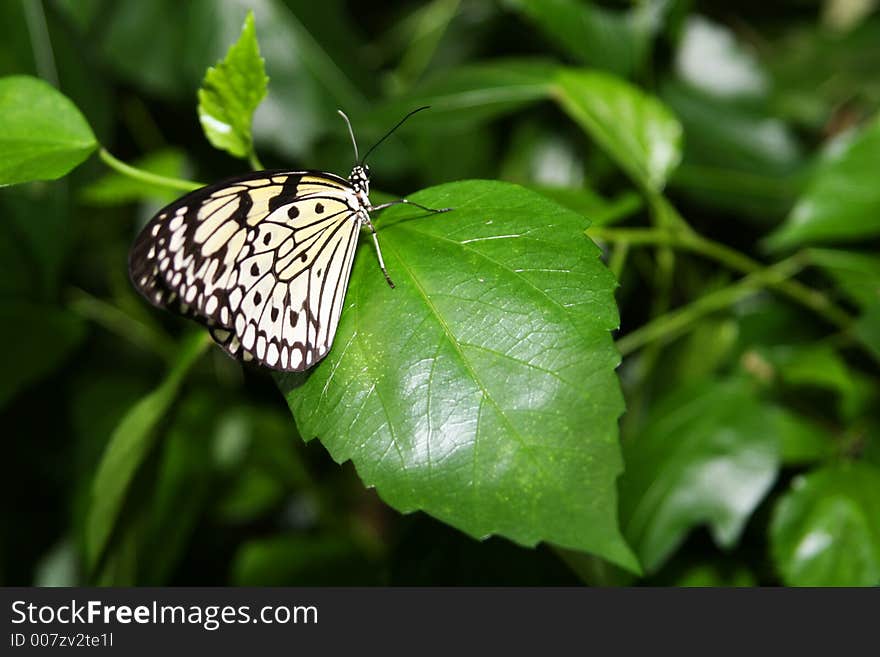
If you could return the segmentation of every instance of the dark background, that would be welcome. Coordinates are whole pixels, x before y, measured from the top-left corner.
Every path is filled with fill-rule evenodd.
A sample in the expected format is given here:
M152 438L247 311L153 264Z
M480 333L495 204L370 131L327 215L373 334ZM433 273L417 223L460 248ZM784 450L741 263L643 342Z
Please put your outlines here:
M273 381L212 353L196 366L125 506L125 535L113 545L113 564L96 576L82 568L83 525L92 477L107 439L120 416L163 377L167 349L187 325L147 307L127 284L126 255L135 231L175 193L157 189L150 199L98 183L108 170L95 157L64 180L0 190L1 298L27 298L65 312L62 320L3 328L2 467L0 498L0 583L22 585L52 583L306 585L345 584L577 584L591 580L548 547L526 550L500 538L478 542L420 513L402 516L362 486L350 464L336 465L317 441L304 444ZM253 7L273 98L270 112L262 107L255 120L258 151L266 167L320 168L346 175L352 161L347 134L334 109L353 96L364 104L351 109L362 145L388 126L366 109L467 64L497 57L537 56L573 64L584 63L508 2L340 2L14 1L0 5L0 74L27 73L49 78L82 109L99 138L117 157L171 176L210 181L241 172L246 165L209 147L197 120L194 95L204 73L236 38L246 11ZM857 2L671 2L657 3L658 20L645 56L633 66L622 65L611 51L599 63L666 101L685 126L685 158L670 183L669 196L698 232L763 259L760 240L782 221L802 189L821 145L873 115L880 97L880 15L844 12ZM556 106L543 102L481 124L442 132L415 127L373 157L373 186L399 195L448 180L478 177L594 190L611 199L632 192L631 184ZM722 552L704 529L696 529L668 563L641 584L779 584L766 534L774 502L801 468L787 467L735 546ZM684 72L679 58L685 32L694 20L710 21L709 46L741 50L766 87L752 99L709 94ZM862 392L862 413L841 418L835 396L818 386L773 389L768 392L792 408L806 411L838 437L875 424L875 367L857 352L841 350ZM809 341L827 339L829 330L800 308L763 297L758 314L727 312L739 328L738 347L710 366L720 373L741 372L746 342L764 343L781 334ZM634 427L661 397L690 380L677 344L656 356L647 375L629 358L621 369ZM621 336L649 319L656 296L654 260L649 251L632 255L620 281ZM707 261L684 256L670 292L670 305L680 305L730 278ZM326 53L345 82L314 74L302 64L313 47ZM704 60L708 78L722 84L728 55ZM18 350L20 330L48 346L35 355ZM838 457L871 451L863 442L835 447ZM613 14L631 10L629 2L594 3ZM269 11L287 17L267 28L260 23ZM646 212L638 207L627 221L645 224ZM826 287L829 281L811 271L805 280Z

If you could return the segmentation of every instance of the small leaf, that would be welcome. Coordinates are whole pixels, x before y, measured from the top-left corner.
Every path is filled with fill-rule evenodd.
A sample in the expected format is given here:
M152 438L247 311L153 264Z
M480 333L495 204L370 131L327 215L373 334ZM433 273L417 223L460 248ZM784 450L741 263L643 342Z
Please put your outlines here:
M359 250L333 350L307 377L278 377L304 439L317 436L338 462L352 460L365 484L374 487L387 503L403 512L422 510L478 538L498 533L528 547L542 541L593 553L631 570L639 569L617 529L615 480L622 471L616 425L623 406L614 367L620 362L609 334L618 324L613 277L600 261L598 249L582 234L587 220L541 196L509 183L469 181L440 186L409 197L433 207L454 207L452 212L428 216L401 205L378 218L379 236L388 268L398 288L386 286L367 243Z
M182 12L179 0L153 0L149 4L133 3L117 6L105 16L101 29L89 34L92 52L101 59L101 64L148 96L174 100L178 104L189 99L204 77L206 64L221 59L241 32L242 15L249 4L256 10L255 21L262 53L271 53L272 86L256 113L253 130L255 141L295 159L311 154L316 140L326 133L338 134L339 119L332 110L339 105L351 111L366 102L358 85L370 84L364 59L357 56L365 40L352 26L352 18L342 2L316 3L305 0L265 0L257 4L235 1L194 0L186 3L186 10Z
M268 81L256 36L253 13L249 12L246 18L238 41L230 47L224 59L207 71L202 86L198 92L198 112L200 121L206 136L213 146L240 158L245 158L253 155L252 121L254 112L266 94Z
M729 548L737 542L746 522L775 480L779 464L779 428L775 411L757 400L743 380L718 381L708 380L678 390L656 406L639 434L624 441L626 471L620 481L621 523L626 536L648 573L658 570L694 526L707 523L717 544Z
M100 560L111 536L130 485L139 467L153 445L156 426L165 415L176 398L179 387L187 371L209 344L205 334L199 333L184 342L174 365L161 385L134 405L119 422L107 445L93 482L91 502L86 523L86 547L89 570L93 571Z
M773 558L785 584L792 586L880 586L880 469L866 463L847 463L828 467L797 478L791 488L777 504L770 529Z
M562 107L632 179L637 184L646 190L655 191L662 189L669 175L681 159L682 128L676 118L659 100L624 81L609 74L571 69L561 69L555 77L555 96Z
M46 82L29 76L11 76L0 79L0 186L38 180L51 180L63 176L86 159L97 145L94 135L86 120L71 101Z
M767 243L773 249L787 249L808 243L824 243L850 241L880 235L880 188L876 183L874 172L880 168L880 116L858 133L842 135L829 145L811 181L791 212L786 222L768 238Z

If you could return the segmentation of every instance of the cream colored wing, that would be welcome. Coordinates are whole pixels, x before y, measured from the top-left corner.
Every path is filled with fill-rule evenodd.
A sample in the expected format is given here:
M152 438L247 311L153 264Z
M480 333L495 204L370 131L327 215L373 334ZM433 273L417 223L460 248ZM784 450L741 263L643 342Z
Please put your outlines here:
M146 226L132 248L129 263L131 278L140 292L155 305L176 310L208 325L215 340L231 355L283 371L302 371L312 366L329 352L339 319L359 235L361 206L346 180L320 172L260 172L195 191L160 211Z

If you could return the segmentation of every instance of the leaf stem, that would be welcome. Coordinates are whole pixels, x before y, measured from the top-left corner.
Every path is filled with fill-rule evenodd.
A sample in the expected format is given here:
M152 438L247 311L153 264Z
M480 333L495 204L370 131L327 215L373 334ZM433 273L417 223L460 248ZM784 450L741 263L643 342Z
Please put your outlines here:
M251 167L255 171L261 171L265 169L265 168L259 159L254 148L252 146L248 155L248 161Z
M116 158L103 147L99 148L99 156L101 160L111 168L122 174L149 184L167 187L184 191L192 191L204 186L202 183L163 176L145 171L132 166L125 163Z
M609 268L617 281L620 281L629 251L629 242L620 242L615 247L610 257Z
M742 253L724 245L701 236L689 230L684 231L657 229L617 229L596 227L587 230L588 235L598 240L613 242L618 244L625 243L631 246L643 244L654 245L660 244L696 253L721 263L736 271L747 274L757 273L766 270L765 266ZM830 323L842 329L848 329L853 321L849 314L837 306L823 293L794 280L781 279L768 281L768 285L788 297L820 315Z
M670 340L684 332L688 326L708 314L720 310L765 287L775 286L795 275L804 265L804 257L799 253L789 258L750 274L736 283L706 295L683 307L660 316L618 340L616 344L621 354L625 356L650 343Z

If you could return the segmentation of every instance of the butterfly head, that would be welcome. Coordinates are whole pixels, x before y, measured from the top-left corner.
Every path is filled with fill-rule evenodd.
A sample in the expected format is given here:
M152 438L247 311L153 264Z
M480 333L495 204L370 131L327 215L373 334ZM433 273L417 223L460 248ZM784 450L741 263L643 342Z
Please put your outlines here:
M369 192L369 166L365 164L358 164L353 167L349 176L349 181L357 194L364 197L368 196Z

